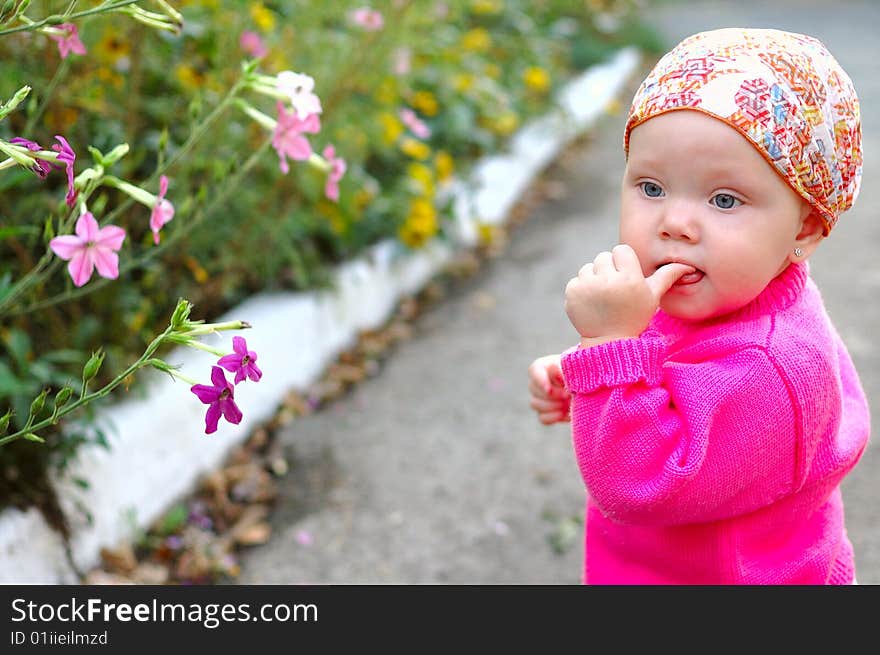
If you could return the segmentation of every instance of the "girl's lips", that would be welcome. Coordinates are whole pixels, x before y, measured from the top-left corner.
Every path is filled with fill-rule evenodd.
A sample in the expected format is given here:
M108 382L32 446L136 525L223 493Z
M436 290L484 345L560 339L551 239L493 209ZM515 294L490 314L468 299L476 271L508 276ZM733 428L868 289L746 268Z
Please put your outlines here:
M688 273L682 276L675 282L674 286L678 286L691 285L696 283L700 281L704 276L704 272L698 270L693 271L695 272Z
M702 280L706 273L699 269L692 264L675 260L668 260L657 266L657 268L674 263L682 263L694 269L694 271L682 275L672 286L685 286L695 284Z

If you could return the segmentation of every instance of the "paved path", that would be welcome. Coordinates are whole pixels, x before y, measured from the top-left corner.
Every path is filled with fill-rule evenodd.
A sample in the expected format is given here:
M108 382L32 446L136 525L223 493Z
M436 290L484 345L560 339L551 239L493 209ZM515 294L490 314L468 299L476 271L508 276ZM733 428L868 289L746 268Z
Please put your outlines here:
M292 468L282 483L282 499L273 517L274 536L267 545L249 550L243 559L240 583L527 583L577 583L581 569L580 525L584 493L571 451L568 426L540 427L527 405L524 371L534 356L559 351L572 344L572 333L560 305L563 285L586 259L616 243L617 192L623 164L620 141L624 116L604 118L587 146L578 150L554 175L564 183L568 195L542 204L514 235L509 249L459 292L419 320L415 338L399 347L380 373L326 411L297 421L281 434ZM874 32L880 23L880 4L873 0L835 1L786 0L770 4L752 0L733 2L665 2L653 15L671 44L694 31L725 26L775 27L812 34L822 39L852 76L862 100L866 159L862 197L811 261L833 319L850 348L877 418L880 405L880 352L872 336L880 320L880 262L876 244L880 243L880 78L876 75L880 49ZM880 505L876 502L880 465L876 438L844 486L849 530L855 546L860 583L880 583Z

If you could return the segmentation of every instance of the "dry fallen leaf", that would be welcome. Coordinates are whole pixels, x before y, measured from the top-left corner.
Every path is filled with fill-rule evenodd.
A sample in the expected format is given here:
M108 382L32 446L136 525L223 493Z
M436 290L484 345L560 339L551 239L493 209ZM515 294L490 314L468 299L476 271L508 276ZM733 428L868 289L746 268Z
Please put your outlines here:
M114 549L104 547L100 551L100 556L104 566L109 572L127 574L131 573L137 565L137 559L132 548L131 544L125 543Z

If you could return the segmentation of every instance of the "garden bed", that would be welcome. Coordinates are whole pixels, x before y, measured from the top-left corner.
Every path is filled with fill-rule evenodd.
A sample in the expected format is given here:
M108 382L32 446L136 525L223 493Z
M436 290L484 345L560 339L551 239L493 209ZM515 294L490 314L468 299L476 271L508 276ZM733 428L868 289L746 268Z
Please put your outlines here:
M0 516L0 583L73 583L79 580L70 557L82 571L98 564L100 550L131 539L194 487L199 477L219 466L231 449L244 441L261 422L273 416L287 391L309 387L337 355L355 341L359 333L383 325L400 299L421 289L458 251L475 245L482 225L502 225L516 201L533 180L570 141L587 130L611 102L639 63L638 51L629 47L566 84L556 98L561 109L528 123L514 135L507 153L481 158L465 180L455 180L445 189L454 209L454 226L445 240L434 239L419 251L406 250L398 241L384 240L333 271L333 290L257 294L226 313L219 321L241 319L254 325L247 333L248 345L259 352L263 376L259 386L242 386L236 393L247 414L238 426L225 424L214 435L204 435L204 407L182 391L182 385L156 373L147 383L147 398L127 400L98 411L96 425L104 428L111 448L83 445L65 472L52 478L71 528L69 556L62 538L50 528L37 510L6 509ZM182 371L204 369L209 355L182 348L164 357L170 363L182 365Z

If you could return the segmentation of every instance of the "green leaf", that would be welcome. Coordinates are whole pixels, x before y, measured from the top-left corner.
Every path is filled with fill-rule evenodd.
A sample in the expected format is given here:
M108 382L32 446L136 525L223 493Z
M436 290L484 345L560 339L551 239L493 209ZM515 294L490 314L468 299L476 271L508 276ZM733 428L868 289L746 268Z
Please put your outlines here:
M186 506L182 503L174 506L164 515L158 528L158 532L163 535L167 535L175 532L185 524L188 516L188 511Z
M6 346L9 353L20 372L24 372L28 370L28 362L32 347L30 338L26 332L16 328L12 328L8 332L5 338Z
M39 228L32 225L24 225L20 226L6 226L0 227L0 239L4 239L21 235L30 235L39 233ZM8 272L6 275L10 275Z

